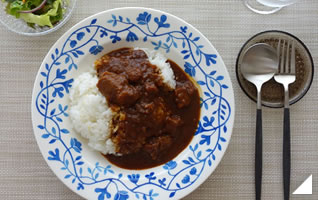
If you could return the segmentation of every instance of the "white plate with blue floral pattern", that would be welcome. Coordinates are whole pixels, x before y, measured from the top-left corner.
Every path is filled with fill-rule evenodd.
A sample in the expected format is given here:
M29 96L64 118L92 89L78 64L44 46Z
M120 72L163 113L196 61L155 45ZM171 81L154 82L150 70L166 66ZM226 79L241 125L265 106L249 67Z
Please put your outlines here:
M73 27L60 38L52 47L45 58L38 72L34 86L32 100L32 118L35 137L44 158L50 167L60 180L76 193L87 199L113 199L117 200L138 199L148 200L179 199L185 196L194 190L209 177L219 163L230 141L234 120L234 98L232 85L226 68L220 56L210 42L201 33L188 23L172 15L161 11L145 8L120 8L99 13L85 19ZM68 117L68 94L74 79L79 74L93 66L94 61L106 53L122 47L138 47L154 49L159 51L182 67L197 83L201 91L201 113L198 128L189 146L176 157L164 165L144 170L126 170L111 164L99 153L89 148L84 140L78 137L72 129L72 125Z

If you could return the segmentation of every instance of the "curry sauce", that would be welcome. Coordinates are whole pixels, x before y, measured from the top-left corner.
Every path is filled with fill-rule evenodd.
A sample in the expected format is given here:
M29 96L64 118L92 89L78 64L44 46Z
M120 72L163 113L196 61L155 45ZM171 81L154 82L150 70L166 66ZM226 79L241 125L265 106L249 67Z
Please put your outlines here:
M116 114L112 121L112 129L111 138L116 147L116 151L120 155L104 155L110 162L120 167L128 169L142 169L154 167L169 161L179 154L190 142L194 135L198 124L200 112L200 102L198 90L187 75L177 64L170 60L168 61L175 75L176 85L175 89L169 87L164 83L158 67L150 63L147 56L144 51L127 48L123 48L111 52L96 61L95 65L99 79L97 86L101 93L105 96L110 107Z

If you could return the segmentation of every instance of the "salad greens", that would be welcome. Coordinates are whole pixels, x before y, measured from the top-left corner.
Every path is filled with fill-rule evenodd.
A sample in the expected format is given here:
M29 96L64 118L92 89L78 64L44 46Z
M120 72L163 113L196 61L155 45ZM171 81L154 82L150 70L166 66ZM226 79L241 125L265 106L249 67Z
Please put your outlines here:
M14 16L19 19L21 19L28 23L33 28L35 24L42 27L47 26L51 28L58 22L62 20L65 11L62 6L63 4L63 0L7 0L2 0L3 2L7 2L6 11L9 14Z

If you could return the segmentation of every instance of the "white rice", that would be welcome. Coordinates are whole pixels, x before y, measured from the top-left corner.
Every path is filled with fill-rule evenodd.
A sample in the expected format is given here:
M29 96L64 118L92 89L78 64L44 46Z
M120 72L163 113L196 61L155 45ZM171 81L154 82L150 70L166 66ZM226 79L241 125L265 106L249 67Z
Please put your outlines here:
M98 81L98 77L96 75L96 71L92 70L91 72L85 72L83 73L75 79L73 86L70 90L70 117L74 130L84 138L88 139L88 145L95 150L103 153L104 154L116 154L115 145L110 139L111 133L111 121L114 114L107 104L106 99L99 91L96 85ZM175 89L176 85L175 77L169 63L166 62L167 59L161 54L155 51L151 51L147 49L143 49L149 58L149 62L159 68L165 84L172 89Z
M111 110L107 105L105 97L101 94L96 86L98 79L95 72L86 72L83 73L75 79L73 86L70 91L70 118L72 122L74 130L88 140L88 145L92 148L103 153L104 154L115 153L115 147L113 143L110 138L110 124L113 114Z
M147 54L149 62L152 64L157 66L160 70L161 74L163 78L163 82L169 87L172 89L175 89L176 87L176 83L174 74L172 69L170 65L167 61L167 59L164 55L157 51L148 49L146 48L134 48L137 50L142 50Z

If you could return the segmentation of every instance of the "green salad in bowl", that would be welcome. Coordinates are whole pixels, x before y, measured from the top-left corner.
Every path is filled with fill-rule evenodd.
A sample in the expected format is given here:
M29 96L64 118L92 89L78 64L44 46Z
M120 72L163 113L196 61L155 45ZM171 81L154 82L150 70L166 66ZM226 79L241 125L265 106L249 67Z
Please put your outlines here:
M5 26L14 31L18 33L29 35L42 35L53 31L60 27L68 19L70 14L72 10L75 5L76 0L1 0L2 5L2 9L0 15L0 20Z

